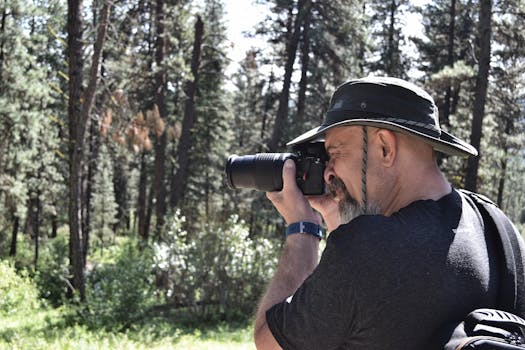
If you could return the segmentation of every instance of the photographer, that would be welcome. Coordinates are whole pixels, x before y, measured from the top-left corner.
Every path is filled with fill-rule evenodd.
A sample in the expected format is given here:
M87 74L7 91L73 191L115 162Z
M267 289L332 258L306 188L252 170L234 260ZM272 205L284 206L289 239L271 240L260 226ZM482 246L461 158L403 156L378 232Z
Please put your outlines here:
M305 197L296 184L294 160L286 160L283 169L283 189L278 192L268 192L267 196L282 216L288 226L284 248L276 273L260 303L254 326L255 343L258 349L442 349L448 335L443 333L443 326L449 323L458 323L472 310L482 307L495 307L499 280L496 243L485 232L483 219L449 183L439 169L436 160L436 151L455 156L476 156L477 152L472 146L443 131L439 125L437 107L426 92L408 82L393 78L365 78L350 81L340 86L333 95L323 124L288 143L292 145L323 140L329 157L324 174L327 190L326 195ZM318 260L319 235L322 219L330 233L322 257Z

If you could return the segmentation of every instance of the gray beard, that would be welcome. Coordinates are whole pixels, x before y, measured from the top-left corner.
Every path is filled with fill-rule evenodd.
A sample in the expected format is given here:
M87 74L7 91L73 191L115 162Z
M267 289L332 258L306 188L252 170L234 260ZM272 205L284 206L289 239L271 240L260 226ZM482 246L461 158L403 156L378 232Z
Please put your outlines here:
M355 198L351 196L343 182L339 177L333 177L327 187L330 194L335 197L338 194L343 193L344 198L338 202L338 207L341 223L341 224L345 224L351 221L355 218L362 215L375 215L380 214L380 210L379 206L375 203L370 203L365 207L359 204Z

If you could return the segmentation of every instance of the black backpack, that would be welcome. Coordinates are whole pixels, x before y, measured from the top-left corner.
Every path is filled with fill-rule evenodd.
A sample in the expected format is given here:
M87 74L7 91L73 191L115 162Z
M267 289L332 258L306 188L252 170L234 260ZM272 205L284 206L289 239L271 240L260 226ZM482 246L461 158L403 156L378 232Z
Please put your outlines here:
M444 350L477 349L497 349L520 350L525 349L525 320L519 316L525 312L525 245L522 238L516 228L498 207L491 201L485 197L465 190L460 190L463 196L475 210L477 209L481 215L485 224L485 229L498 233L497 241L501 247L502 256L500 276L500 286L497 309L477 309L470 313L455 329L449 341L445 346Z

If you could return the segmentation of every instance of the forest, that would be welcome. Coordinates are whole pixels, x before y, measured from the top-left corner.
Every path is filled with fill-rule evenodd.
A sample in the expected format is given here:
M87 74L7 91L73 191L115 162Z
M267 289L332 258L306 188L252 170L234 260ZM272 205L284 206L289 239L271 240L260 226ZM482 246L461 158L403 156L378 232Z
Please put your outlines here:
M525 224L525 0L441 0L429 1L387 0L247 0L265 10L264 18L243 35L266 45L247 47L244 59L233 63L228 55L234 44L228 37L225 4L222 0L67 0L2 0L0 6L0 269L0 319L39 308L63 322L63 327L80 324L90 329L123 332L158 317L192 325L201 321L249 322L280 255L285 225L261 191L228 189L223 169L228 155L286 151L286 142L321 123L333 89L348 79L373 75L400 77L422 86L435 98L442 128L475 145L481 155L475 158L440 157L439 164L453 186L483 193L497 203L524 234ZM20 334L0 331L0 345L13 343ZM417 17L423 30L416 36L407 34L406 28Z

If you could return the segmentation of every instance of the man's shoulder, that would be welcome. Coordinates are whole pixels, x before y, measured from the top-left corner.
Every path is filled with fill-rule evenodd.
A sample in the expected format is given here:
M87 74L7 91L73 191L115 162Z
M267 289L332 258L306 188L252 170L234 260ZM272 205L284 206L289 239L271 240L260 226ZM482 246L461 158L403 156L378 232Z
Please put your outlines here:
M343 250L349 249L356 250L374 251L378 249L389 250L397 247L414 248L426 244L434 244L436 240L440 240L444 237L453 234L453 230L457 228L462 214L462 203L460 195L455 190L438 200L420 200L412 203L390 216L376 215L361 215L348 223L340 226L330 234L329 242Z

